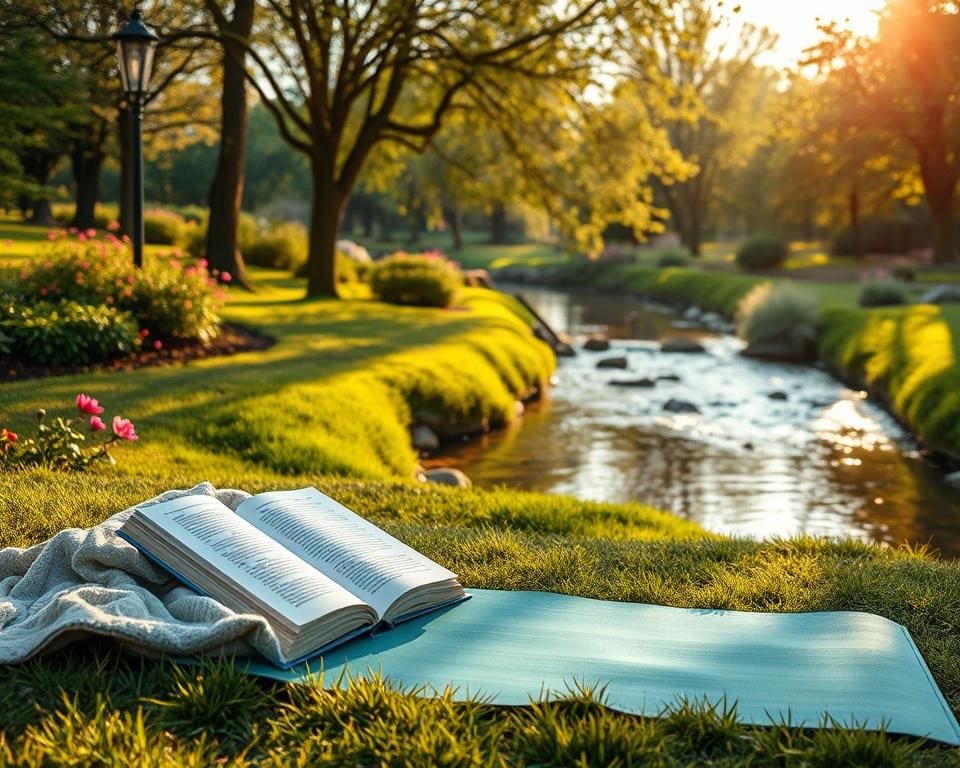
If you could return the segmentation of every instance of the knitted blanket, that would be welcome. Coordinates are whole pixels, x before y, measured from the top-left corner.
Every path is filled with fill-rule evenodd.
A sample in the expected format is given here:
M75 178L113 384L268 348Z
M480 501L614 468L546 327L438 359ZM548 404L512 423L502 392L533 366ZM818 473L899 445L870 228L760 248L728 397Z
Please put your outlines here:
M0 664L20 662L82 637L99 636L115 639L131 651L149 654L193 655L222 652L243 655L256 651L273 660L280 656L277 638L261 616L235 613L220 603L184 587L115 533L134 510L130 507L91 529L66 529L44 542L26 549L12 547L0 550ZM169 491L137 507L188 495L212 495L232 509L250 495L238 490L217 490L207 482L188 490Z

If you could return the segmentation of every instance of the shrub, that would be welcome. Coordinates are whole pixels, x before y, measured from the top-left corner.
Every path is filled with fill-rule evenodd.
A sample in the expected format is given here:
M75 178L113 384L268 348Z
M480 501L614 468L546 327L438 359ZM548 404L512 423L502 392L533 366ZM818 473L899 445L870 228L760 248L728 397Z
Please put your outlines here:
M144 212L144 238L147 243L163 245L178 245L183 242L186 226L185 220L179 215L171 211L163 209L150 209Z
M265 232L258 233L258 237L242 252L247 263L263 267L296 271L307 261L308 237L306 229L301 223L288 222L275 225Z
M801 360L815 357L819 316L819 309L816 297L800 288L789 284L762 283L752 289L740 302L736 314L737 332L748 344L747 353L757 356Z
M130 313L154 345L171 338L206 341L216 336L219 329L219 312L225 295L206 272L205 263L185 268L177 259L149 259L140 271L133 267L126 246L111 236L104 240L80 242L60 239L53 243L48 257L20 271L19 282L6 289L15 292L23 304L70 301L88 305L106 305Z
M742 244L736 255L736 263L744 270L761 270L775 268L783 265L788 255L788 245L783 239L775 235L759 234L751 237Z
M909 297L906 287L900 283L890 280L879 280L864 285L859 296L859 306L866 307L898 306L909 303Z
M680 248L673 248L660 254L657 260L657 266L662 268L673 267L683 267L689 265L690 261L690 254L686 249Z
M44 302L31 306L16 308L8 307L0 324L0 332L9 339L10 352L19 358L47 365L57 364L82 365L128 354L139 348L140 338L137 325L130 314L105 305L86 305L71 301L56 303Z
M371 286L374 294L388 303L436 307L447 307L452 304L463 283L463 277L458 267L439 254L411 255L399 252L374 264L371 279Z

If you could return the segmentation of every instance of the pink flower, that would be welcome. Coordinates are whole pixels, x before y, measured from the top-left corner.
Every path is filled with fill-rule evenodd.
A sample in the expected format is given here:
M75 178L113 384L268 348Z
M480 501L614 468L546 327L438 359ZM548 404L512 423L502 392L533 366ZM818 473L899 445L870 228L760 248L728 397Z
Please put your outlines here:
M85 232L86 236L89 238L95 238L96 236L96 230L92 228L88 228Z
M114 416L112 422L112 428L115 435L122 440L130 441L134 441L138 440L138 436L135 431L135 426L130 420L121 418L120 416Z
M47 238L50 240L54 240L57 239L57 232L52 230L49 230L47 234Z
M153 343L153 349L158 350L162 349L163 345L161 340L155 340Z
M103 421L97 416L92 416L90 419L90 425L91 431L95 432L104 430L106 427Z
M49 289L46 287L41 287L39 291L39 292L41 296L45 296L49 293Z
M77 234L78 230L76 227L70 227L68 231L72 234Z
M107 225L107 229L112 232L118 231L120 228L120 223L118 220L114 220Z
M232 278L231 274L229 272L223 271L220 276L221 281L227 283L231 282Z
M144 328L140 330L139 334L141 338L145 338L145 337L149 336L150 332L148 328Z
M104 408L100 406L97 400L83 393L76 395L76 407L82 412L96 416L104 412Z

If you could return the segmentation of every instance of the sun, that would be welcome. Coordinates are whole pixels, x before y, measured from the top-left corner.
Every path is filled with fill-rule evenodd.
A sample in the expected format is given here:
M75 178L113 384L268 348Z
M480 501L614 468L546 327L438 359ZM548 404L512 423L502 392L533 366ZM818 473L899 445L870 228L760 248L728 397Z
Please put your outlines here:
M784 0L728 0L723 5L727 10L739 6L739 12L734 17L737 22L765 26L778 35L777 46L764 59L764 63L785 67L793 66L802 58L804 50L819 41L818 24L830 21L837 21L858 34L873 35L877 29L877 12L885 6L884 0L806 0L799 2Z

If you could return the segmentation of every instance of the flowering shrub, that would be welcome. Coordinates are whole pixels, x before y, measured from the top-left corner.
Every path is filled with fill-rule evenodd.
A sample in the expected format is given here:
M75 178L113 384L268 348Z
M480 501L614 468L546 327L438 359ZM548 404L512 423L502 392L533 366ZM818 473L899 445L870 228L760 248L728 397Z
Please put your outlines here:
M208 272L204 261L186 267L176 258L151 260L140 270L133 268L126 245L109 233L104 239L92 240L79 232L74 240L64 231L52 231L51 253L46 258L19 272L17 281L6 288L25 304L71 301L81 304L108 306L131 315L143 336L148 336L151 344L176 339L207 341L217 335L219 328L219 313L224 297L223 291ZM229 283L230 276L225 274L220 278Z
M415 255L399 252L376 263L371 276L371 286L374 294L388 303L436 307L448 307L453 303L463 283L463 277L457 265L446 259L440 252L431 252Z
M5 428L0 428L0 467L43 467L60 470L83 470L97 462L116 463L109 449L119 442L136 441L139 437L132 422L117 415L112 418L110 434L101 416L105 409L93 398L81 393L76 396L75 402L79 415L68 419L57 417L48 423L46 411L42 408L37 411L37 433L35 438L25 438Z
M69 301L57 303L43 302L19 308L9 305L3 306L0 321L0 352L44 364L80 365L129 354L140 347L141 341L137 326L128 313L103 305L87 305Z

